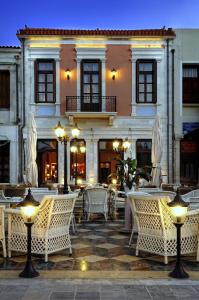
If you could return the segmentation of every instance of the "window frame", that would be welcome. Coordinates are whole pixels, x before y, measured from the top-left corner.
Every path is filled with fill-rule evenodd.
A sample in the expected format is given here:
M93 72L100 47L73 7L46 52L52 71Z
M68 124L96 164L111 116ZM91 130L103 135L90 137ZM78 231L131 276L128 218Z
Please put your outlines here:
M157 102L157 61L154 59L138 59L136 62L136 103L141 104L156 104ZM139 77L140 73L144 75L144 93L143 91L144 96L144 100L143 102L139 100L139 96L140 92L139 85L140 84ZM139 65L142 63L151 63L152 65L152 71L139 71ZM151 93L147 92L147 87L146 76L147 74L151 74L152 76L152 91ZM152 101L147 101L146 95L148 94L152 94Z
M182 68L182 103L185 104L199 104L199 64L195 63L183 63ZM197 68L197 79L196 77L197 85L197 90L194 96L194 89L192 88L193 82L190 87L190 82L189 85L189 93L187 93L186 92L186 96L189 94L190 95L188 100L185 100L185 95L184 87L185 83L184 82L185 78L196 78L194 77L185 77L183 76L184 70L184 68L190 69L191 68ZM197 97L198 94L198 99Z
M97 108L96 112L97 111L101 111L102 103L102 64L100 59L82 59L81 62L81 82L80 86L81 94L81 107L86 107L88 106L93 107L93 108L95 112L95 105ZM91 78L93 74L94 75L98 75L98 84L91 82L89 82L90 89L90 93L84 93L84 83L84 75L89 75ZM97 63L98 65L98 71L84 71L84 64L86 64L87 63L93 63L93 64ZM98 87L98 93L93 93L92 89L92 85L97 85ZM92 96L97 96L100 102L96 103L91 100L93 99ZM84 97L89 97L90 101L89 103L85 103L84 101Z
M142 168L146 166L152 166L151 156L152 146L152 139L137 139L136 142L136 152L137 166ZM150 152L150 163L146 165L140 164L138 158L138 153L148 153ZM150 151L140 151L138 149L138 142L149 142L151 143L151 147Z
M3 70L0 70L0 74L3 73L5 73L7 77L6 76L6 80L4 79L5 83L6 81L4 88L0 89L0 92L2 89L2 95L0 93L0 109L10 109L10 71L5 69L1 69ZM2 96L2 100L1 97L1 95ZM4 85L3 83L2 85ZM4 100L3 98L4 96ZM3 79L2 80L3 82Z
M54 59L36 59L35 62L35 103L40 103L44 104L47 103L52 104L56 102L56 63ZM52 81L53 87L53 92L48 92L53 94L53 101L48 101L47 98L47 84L46 75L49 75L47 74L52 74L53 76L53 83ZM51 71L43 71L45 70L39 71L39 63L52 63L53 65L53 70ZM45 74L45 82L44 80L45 87L45 91L43 92L39 92L39 83L38 78L39 80L39 74ZM45 95L45 101L39 101L39 93L44 93Z

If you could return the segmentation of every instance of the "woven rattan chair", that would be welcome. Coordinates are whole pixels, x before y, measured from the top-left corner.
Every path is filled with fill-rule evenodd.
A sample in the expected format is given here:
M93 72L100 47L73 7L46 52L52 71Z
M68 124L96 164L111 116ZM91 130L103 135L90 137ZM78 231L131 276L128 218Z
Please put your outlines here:
M6 251L5 237L5 233L4 218L4 214L5 206L0 206L0 242L2 243L3 251L3 257L5 258L7 256Z
M70 239L69 230L70 225L74 207L77 194L69 194L67 195L53 195L44 197L41 203L39 211L34 224L32 228L32 253L45 255L45 262L49 261L48 260L48 254L59 251L65 249L69 249L71 255L72 251L72 248ZM26 235L27 237L27 229L24 224L23 220L19 211L15 210L8 209L8 252L8 256L11 257L11 251L27 252Z
M195 208L199 208L199 189L198 189L191 191L181 196L183 200L188 202L191 204L189 205L191 209Z
M107 221L108 215L108 203L107 205L108 199L108 193L107 189L99 187L94 187L96 188L89 188L85 190L85 211L87 214L87 220L89 220L91 214L94 213L100 213L104 215L106 221Z
M129 196L131 201L132 208L134 211L138 226L138 236L136 248L136 255L138 255L140 250L164 256L164 263L167 264L168 262L168 256L176 256L176 229L173 223L170 211L170 209L167 204L170 200L169 197L153 196ZM190 211L189 211L189 212L181 231L181 250L182 254L197 253L198 241L199 209ZM197 261L199 261L199 254L197 257Z

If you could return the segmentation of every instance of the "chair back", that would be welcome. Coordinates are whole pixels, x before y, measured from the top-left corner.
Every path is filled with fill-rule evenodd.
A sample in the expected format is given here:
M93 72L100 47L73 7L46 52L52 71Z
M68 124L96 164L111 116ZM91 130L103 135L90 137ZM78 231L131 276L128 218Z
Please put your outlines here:
M34 227L35 231L37 231L41 234L42 233L45 235L48 231L48 234L58 234L60 231L64 233L65 230L69 230L70 222L71 220L77 194L73 193L75 194L53 195L46 195L42 201L40 207L39 212L37 216L33 227Z
M162 197L164 196L157 196L153 195L149 196L139 195L141 196L135 195L128 195L131 202L132 208L134 210L137 223L138 227L138 233L142 233L152 235L161 236L166 235L168 231L172 229L175 230L172 220L170 209L167 204L170 200L168 196Z
M108 212L108 207L107 203L108 199L108 190L102 187L95 187L93 188L89 188L85 190L85 210L91 212Z
M157 196L161 196L159 197L163 196L163 197L167 196L172 200L175 198L176 194L175 192L169 191L153 191L149 192L149 194Z

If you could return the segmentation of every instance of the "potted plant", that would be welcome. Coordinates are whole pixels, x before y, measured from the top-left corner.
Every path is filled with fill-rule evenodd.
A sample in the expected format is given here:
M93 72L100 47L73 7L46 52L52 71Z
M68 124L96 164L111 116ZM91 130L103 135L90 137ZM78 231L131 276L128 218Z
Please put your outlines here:
M147 166L143 168L137 168L137 160L129 157L125 160L119 160L119 163L117 173L117 178L121 185L121 189L125 190L124 189L124 184L130 190L132 189L133 185L138 186L139 184L139 180L140 178L144 178L145 180L150 181L151 179L149 168L148 166Z

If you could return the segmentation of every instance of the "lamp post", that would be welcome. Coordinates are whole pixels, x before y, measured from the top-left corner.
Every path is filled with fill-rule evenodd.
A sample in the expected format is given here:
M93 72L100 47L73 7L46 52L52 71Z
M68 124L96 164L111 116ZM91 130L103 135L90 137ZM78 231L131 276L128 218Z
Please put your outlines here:
M176 263L175 267L173 271L169 273L169 276L175 278L188 278L189 276L184 269L183 265L181 261L181 228L184 223L185 219L187 215L187 211L189 203L185 202L181 197L178 189L176 195L172 202L168 203L168 205L171 209L171 212L174 224L176 226L177 234L177 247L176 245L177 253Z
M37 214L38 208L40 204L39 202L35 201L32 195L31 194L31 190L29 189L27 194L24 200L17 205L17 207L20 207L21 212L24 222L27 227L27 259L26 264L24 269L19 275L20 277L29 278L39 277L39 274L35 269L32 263L31 244L31 238L32 240L31 233L31 228L34 223L35 218Z
M78 172L77 163L77 157L78 153L85 153L86 149L86 148L83 142L81 140L79 143L78 138L80 134L80 130L77 126L71 130L72 135L73 139L72 142L73 142L70 149L73 154L75 154L75 185L77 185L77 170Z
M121 145L121 142L117 139L116 138L113 142L113 150L121 155L119 156L122 157L123 157L124 152L128 151L128 150L130 147L130 143L128 139L129 138L125 138L125 139L122 143ZM120 188L122 192L123 190L124 192L124 180L122 176L121 183L120 182L121 186Z
M67 152L66 148L67 146L67 142L69 139L66 133L66 132L65 128L61 125L60 120L55 128L55 133L58 139L58 141L64 144L64 183L63 194L67 194L69 193L67 179Z

